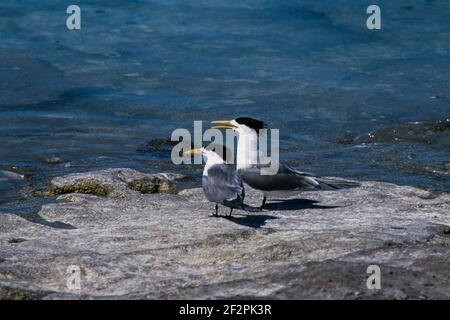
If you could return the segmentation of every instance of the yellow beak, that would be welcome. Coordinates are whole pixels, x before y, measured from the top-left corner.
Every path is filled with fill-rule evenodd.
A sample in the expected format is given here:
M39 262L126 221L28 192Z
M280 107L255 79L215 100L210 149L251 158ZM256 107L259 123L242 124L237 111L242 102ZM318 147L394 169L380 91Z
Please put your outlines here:
M232 129L237 127L230 122L232 121L226 120L216 120L218 121L213 121L210 123L216 124L220 124L216 126L214 126L211 128L218 129Z
M191 149L187 151L184 153L187 155L196 155L201 154L203 153L201 149Z

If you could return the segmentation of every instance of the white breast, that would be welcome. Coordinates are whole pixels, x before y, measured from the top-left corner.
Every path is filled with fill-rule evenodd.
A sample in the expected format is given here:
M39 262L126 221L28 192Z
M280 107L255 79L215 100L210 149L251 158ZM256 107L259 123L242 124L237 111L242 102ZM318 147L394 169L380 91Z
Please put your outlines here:
M256 165L258 160L258 137L255 131L249 130L244 132L240 132L239 135L237 150L237 169L243 169L252 165Z
M217 164L223 164L224 162L222 158L214 152L210 151L207 151L204 155L205 159L206 157L206 163L203 172L203 176L208 176L208 170L213 166Z

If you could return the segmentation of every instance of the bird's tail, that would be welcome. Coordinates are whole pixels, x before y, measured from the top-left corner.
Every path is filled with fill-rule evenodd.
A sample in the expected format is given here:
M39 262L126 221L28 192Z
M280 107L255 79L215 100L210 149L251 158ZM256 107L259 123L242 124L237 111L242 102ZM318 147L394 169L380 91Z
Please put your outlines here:
M258 207L255 207L244 204L243 203L242 209L248 212L259 212L262 210Z
M315 178L315 179L319 184L321 190L330 190L343 189L347 189L356 187L360 186L360 184L356 182L329 178Z

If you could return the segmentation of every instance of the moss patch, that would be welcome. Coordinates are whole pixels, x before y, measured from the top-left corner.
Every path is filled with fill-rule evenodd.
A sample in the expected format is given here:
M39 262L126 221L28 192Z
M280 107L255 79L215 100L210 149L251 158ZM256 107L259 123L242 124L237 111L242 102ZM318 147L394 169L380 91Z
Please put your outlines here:
M8 239L8 243L12 244L16 244L21 243L26 241L26 239L20 238L14 238L9 240Z
M127 184L128 188L145 194L149 193L168 192L175 192L175 188L169 181L155 177L145 177L147 178L133 180Z
M447 226L444 225L437 227L437 231L441 234L448 236L450 236L450 226Z
M84 180L78 182L60 187L52 187L48 189L44 190L36 191L35 194L37 196L53 196L62 194L73 193L77 193L90 194L102 197L108 196L110 189L106 186L95 180Z
M43 299L46 295L50 294L52 292L46 291L34 291L18 289L14 288L4 287L0 289L0 299L3 300L39 300Z
M6 297L6 300L25 300L29 299L27 295L23 292L17 291L10 291Z

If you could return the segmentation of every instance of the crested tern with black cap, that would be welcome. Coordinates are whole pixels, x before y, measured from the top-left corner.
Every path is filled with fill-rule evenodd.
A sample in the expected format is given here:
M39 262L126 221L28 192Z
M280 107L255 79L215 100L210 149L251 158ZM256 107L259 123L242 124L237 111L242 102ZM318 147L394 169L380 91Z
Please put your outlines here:
M264 128L264 122L248 117L239 117L232 120L223 120L213 121L213 128L220 129L231 129L237 132L239 136L238 140L236 166L238 174L246 184L255 189L262 191L264 196L260 210L262 210L268 197L278 196L282 197L296 195L302 191L329 190L333 190L354 187L359 185L357 183L340 180L321 178L305 172L299 171L281 163L278 164L278 171L274 174L270 175L260 174L265 165L259 162L258 151L258 135L260 130Z

